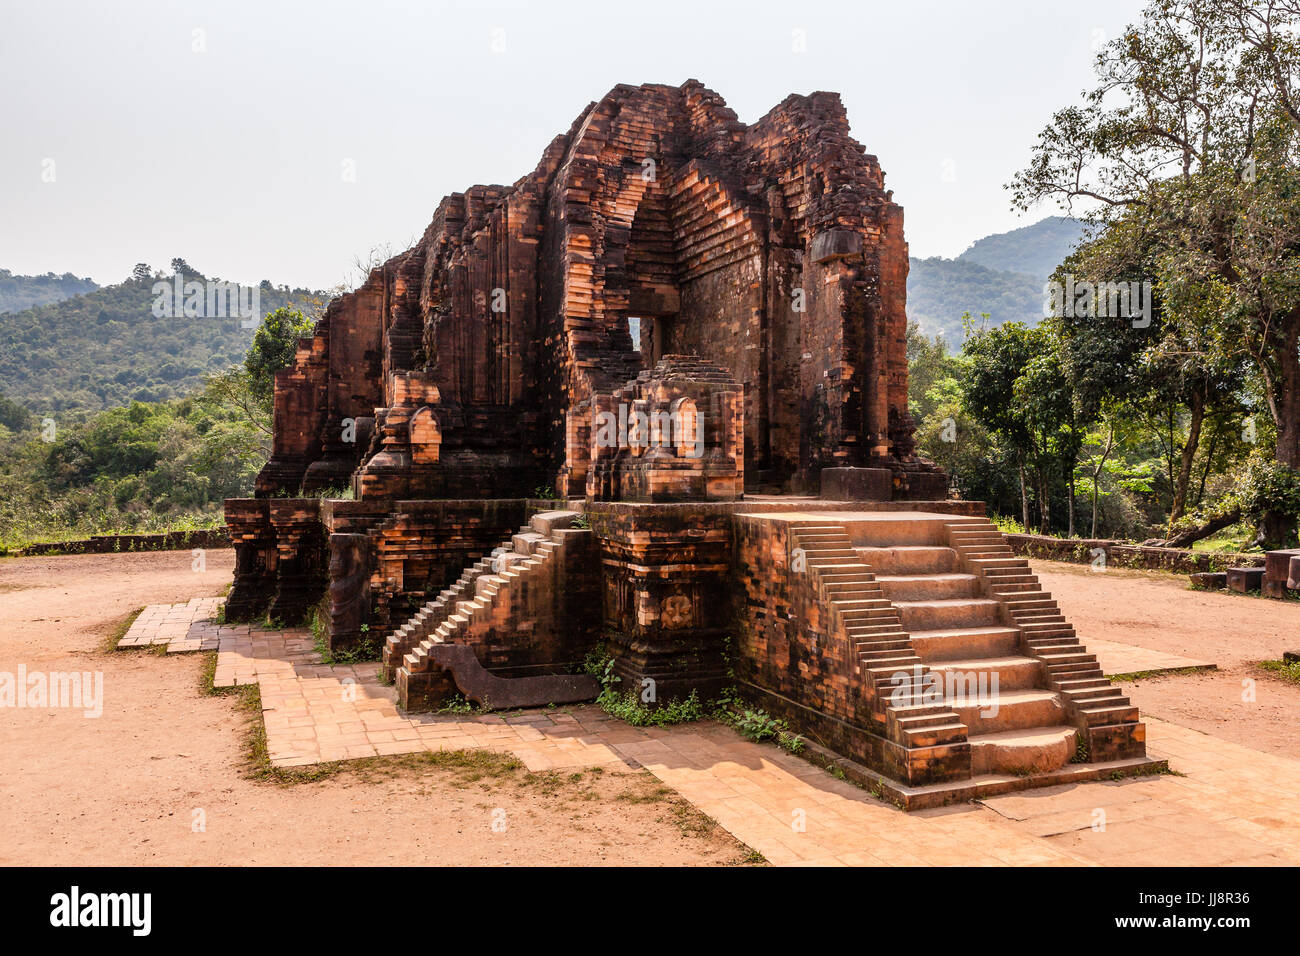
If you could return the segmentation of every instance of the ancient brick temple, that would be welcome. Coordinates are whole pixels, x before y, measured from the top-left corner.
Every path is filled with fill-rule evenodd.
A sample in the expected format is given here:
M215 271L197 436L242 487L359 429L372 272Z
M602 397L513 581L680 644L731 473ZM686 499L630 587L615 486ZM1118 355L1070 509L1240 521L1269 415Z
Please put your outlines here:
M916 455L907 400L905 286L908 262L901 215L875 158L853 139L838 95L791 96L753 125L741 124L718 95L691 80L681 86L617 86L549 145L535 170L511 186L476 186L442 200L420 242L373 271L362 288L334 300L275 385L274 453L257 480L256 497L226 503L238 564L226 615L298 620L314 612L335 648L382 645L383 667L408 709L436 709L457 693L493 708L592 699L600 688L578 665L597 645L605 646L624 685L660 702L692 692L708 697L728 684L830 748L880 772L911 806L982 790L1142 765L1142 726L1022 564L1007 555L978 503L949 501L945 474ZM1011 714L999 720L932 686L956 666L1012 686Z

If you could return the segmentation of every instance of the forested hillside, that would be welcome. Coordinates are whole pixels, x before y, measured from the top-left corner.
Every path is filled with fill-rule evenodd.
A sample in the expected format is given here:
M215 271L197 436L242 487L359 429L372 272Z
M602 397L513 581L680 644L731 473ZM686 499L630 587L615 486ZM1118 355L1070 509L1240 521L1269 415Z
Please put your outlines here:
M1049 217L1027 227L979 239L956 260L937 257L910 260L907 315L927 336L942 334L948 343L959 344L963 339L962 316L966 311L977 318L987 312L990 327L1010 321L1034 323L1043 316L1044 286L1051 272L1067 257L1079 241L1084 227L1078 221L1064 217Z
M91 278L79 278L68 272L60 276L50 272L39 276L14 275L10 270L0 268L0 314L19 311L36 306L59 301L100 288Z
M105 409L137 402L157 402L185 397L203 385L205 376L241 362L253 338L252 328L243 328L238 318L156 317L154 283L172 280L178 271L185 281L204 281L207 277L177 258L168 276L140 265L129 279L60 301L0 316L0 393L39 415L79 409ZM259 317L286 305L314 316L325 303L330 293L273 285L266 279L258 285Z

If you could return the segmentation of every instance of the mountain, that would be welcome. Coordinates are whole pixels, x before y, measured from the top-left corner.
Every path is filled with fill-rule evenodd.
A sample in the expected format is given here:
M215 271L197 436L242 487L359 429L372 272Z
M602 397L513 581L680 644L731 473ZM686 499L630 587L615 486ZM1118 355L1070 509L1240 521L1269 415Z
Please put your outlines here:
M907 314L928 336L942 333L951 344L959 344L963 337L961 315L968 310L976 321L986 312L992 325L1017 320L1034 323L1043 315L1044 283L1085 234L1084 223L1065 217L1049 217L1029 226L979 239L956 259L941 258L911 259L907 290Z
M1046 281L1052 272L1076 246L1086 233L1085 224L1068 217L1052 216L1028 226L979 239L957 258L995 271L1025 274Z
M157 283L194 282L213 289L220 279L209 280L181 259L175 259L172 274L152 273L146 265L138 265L130 278L59 301L0 316L0 392L35 414L80 409L104 409L136 401L153 402L184 396L200 385L208 374L241 362L253 336L235 309L213 310L224 317L202 317L202 307L185 317L184 296L176 310L160 309L164 317L154 315L161 293L154 290ZM312 316L327 302L330 293L273 285L265 279L258 286L245 289L247 305L257 298L254 320L286 304Z
M996 325L1015 320L1034 322L1043 314L1043 281L1025 274L992 270L972 262L935 258L911 260L907 290L907 312L909 320L918 324L927 336L942 333L951 344L959 344L963 337L961 317L968 310L977 322L982 313L988 313L990 323Z
M21 311L32 307L62 300L100 288L95 282L88 278L78 278L69 272L57 277L53 272L38 276L15 275L10 270L0 268L0 314Z

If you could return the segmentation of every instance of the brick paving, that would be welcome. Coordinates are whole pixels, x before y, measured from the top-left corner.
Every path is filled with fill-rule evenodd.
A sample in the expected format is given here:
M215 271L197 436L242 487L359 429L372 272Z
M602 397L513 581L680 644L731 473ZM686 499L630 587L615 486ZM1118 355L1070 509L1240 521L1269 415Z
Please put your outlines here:
M210 619L216 615L224 600L220 597L199 597L184 604L166 605L151 605L144 608L118 643L119 648L167 645L167 653L175 653L217 649L217 635L211 632Z
M1192 669L1203 670L1215 670L1216 664L1203 660L1112 641L1090 638L1085 641L1087 647L1096 657L1105 674L1109 675L1143 673L1154 673Z
M1183 774L1058 786L909 814L773 745L751 743L724 726L709 721L666 728L633 728L588 705L484 715L450 714L403 715L396 707L394 689L379 683L377 663L330 666L320 663L308 631L217 625L200 619L211 606L193 602L147 609L128 634L134 645L166 642L172 648L217 646L217 686L259 683L271 762L282 767L389 754L479 747L514 754L533 772L601 766L618 773L643 767L776 865L1235 865L1300 865L1300 815L1294 813L1300 791L1300 761L1269 755L1147 716L1149 752ZM1113 644L1108 670L1128 672L1154 669L1148 651Z

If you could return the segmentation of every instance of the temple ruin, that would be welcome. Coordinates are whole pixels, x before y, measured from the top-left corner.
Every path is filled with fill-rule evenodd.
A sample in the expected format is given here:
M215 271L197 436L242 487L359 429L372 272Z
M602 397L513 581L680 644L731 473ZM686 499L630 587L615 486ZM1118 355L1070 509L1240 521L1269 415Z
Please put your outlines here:
M944 472L917 456L907 404L904 221L876 159L854 140L838 94L792 95L751 126L740 123L718 95L692 80L680 86L617 86L548 146L535 170L511 186L476 186L441 201L419 243L375 269L361 288L335 299L275 384L274 449L250 499L228 500L225 514L238 559L226 617L322 622L332 648L382 647L383 667L408 711L437 709L457 694L491 708L591 700L600 686L580 665L597 645L605 646L622 685L653 703L732 687L827 750L863 764L909 806L1149 767L1139 714L1102 673L1023 560L1013 557L978 503L950 499Z

